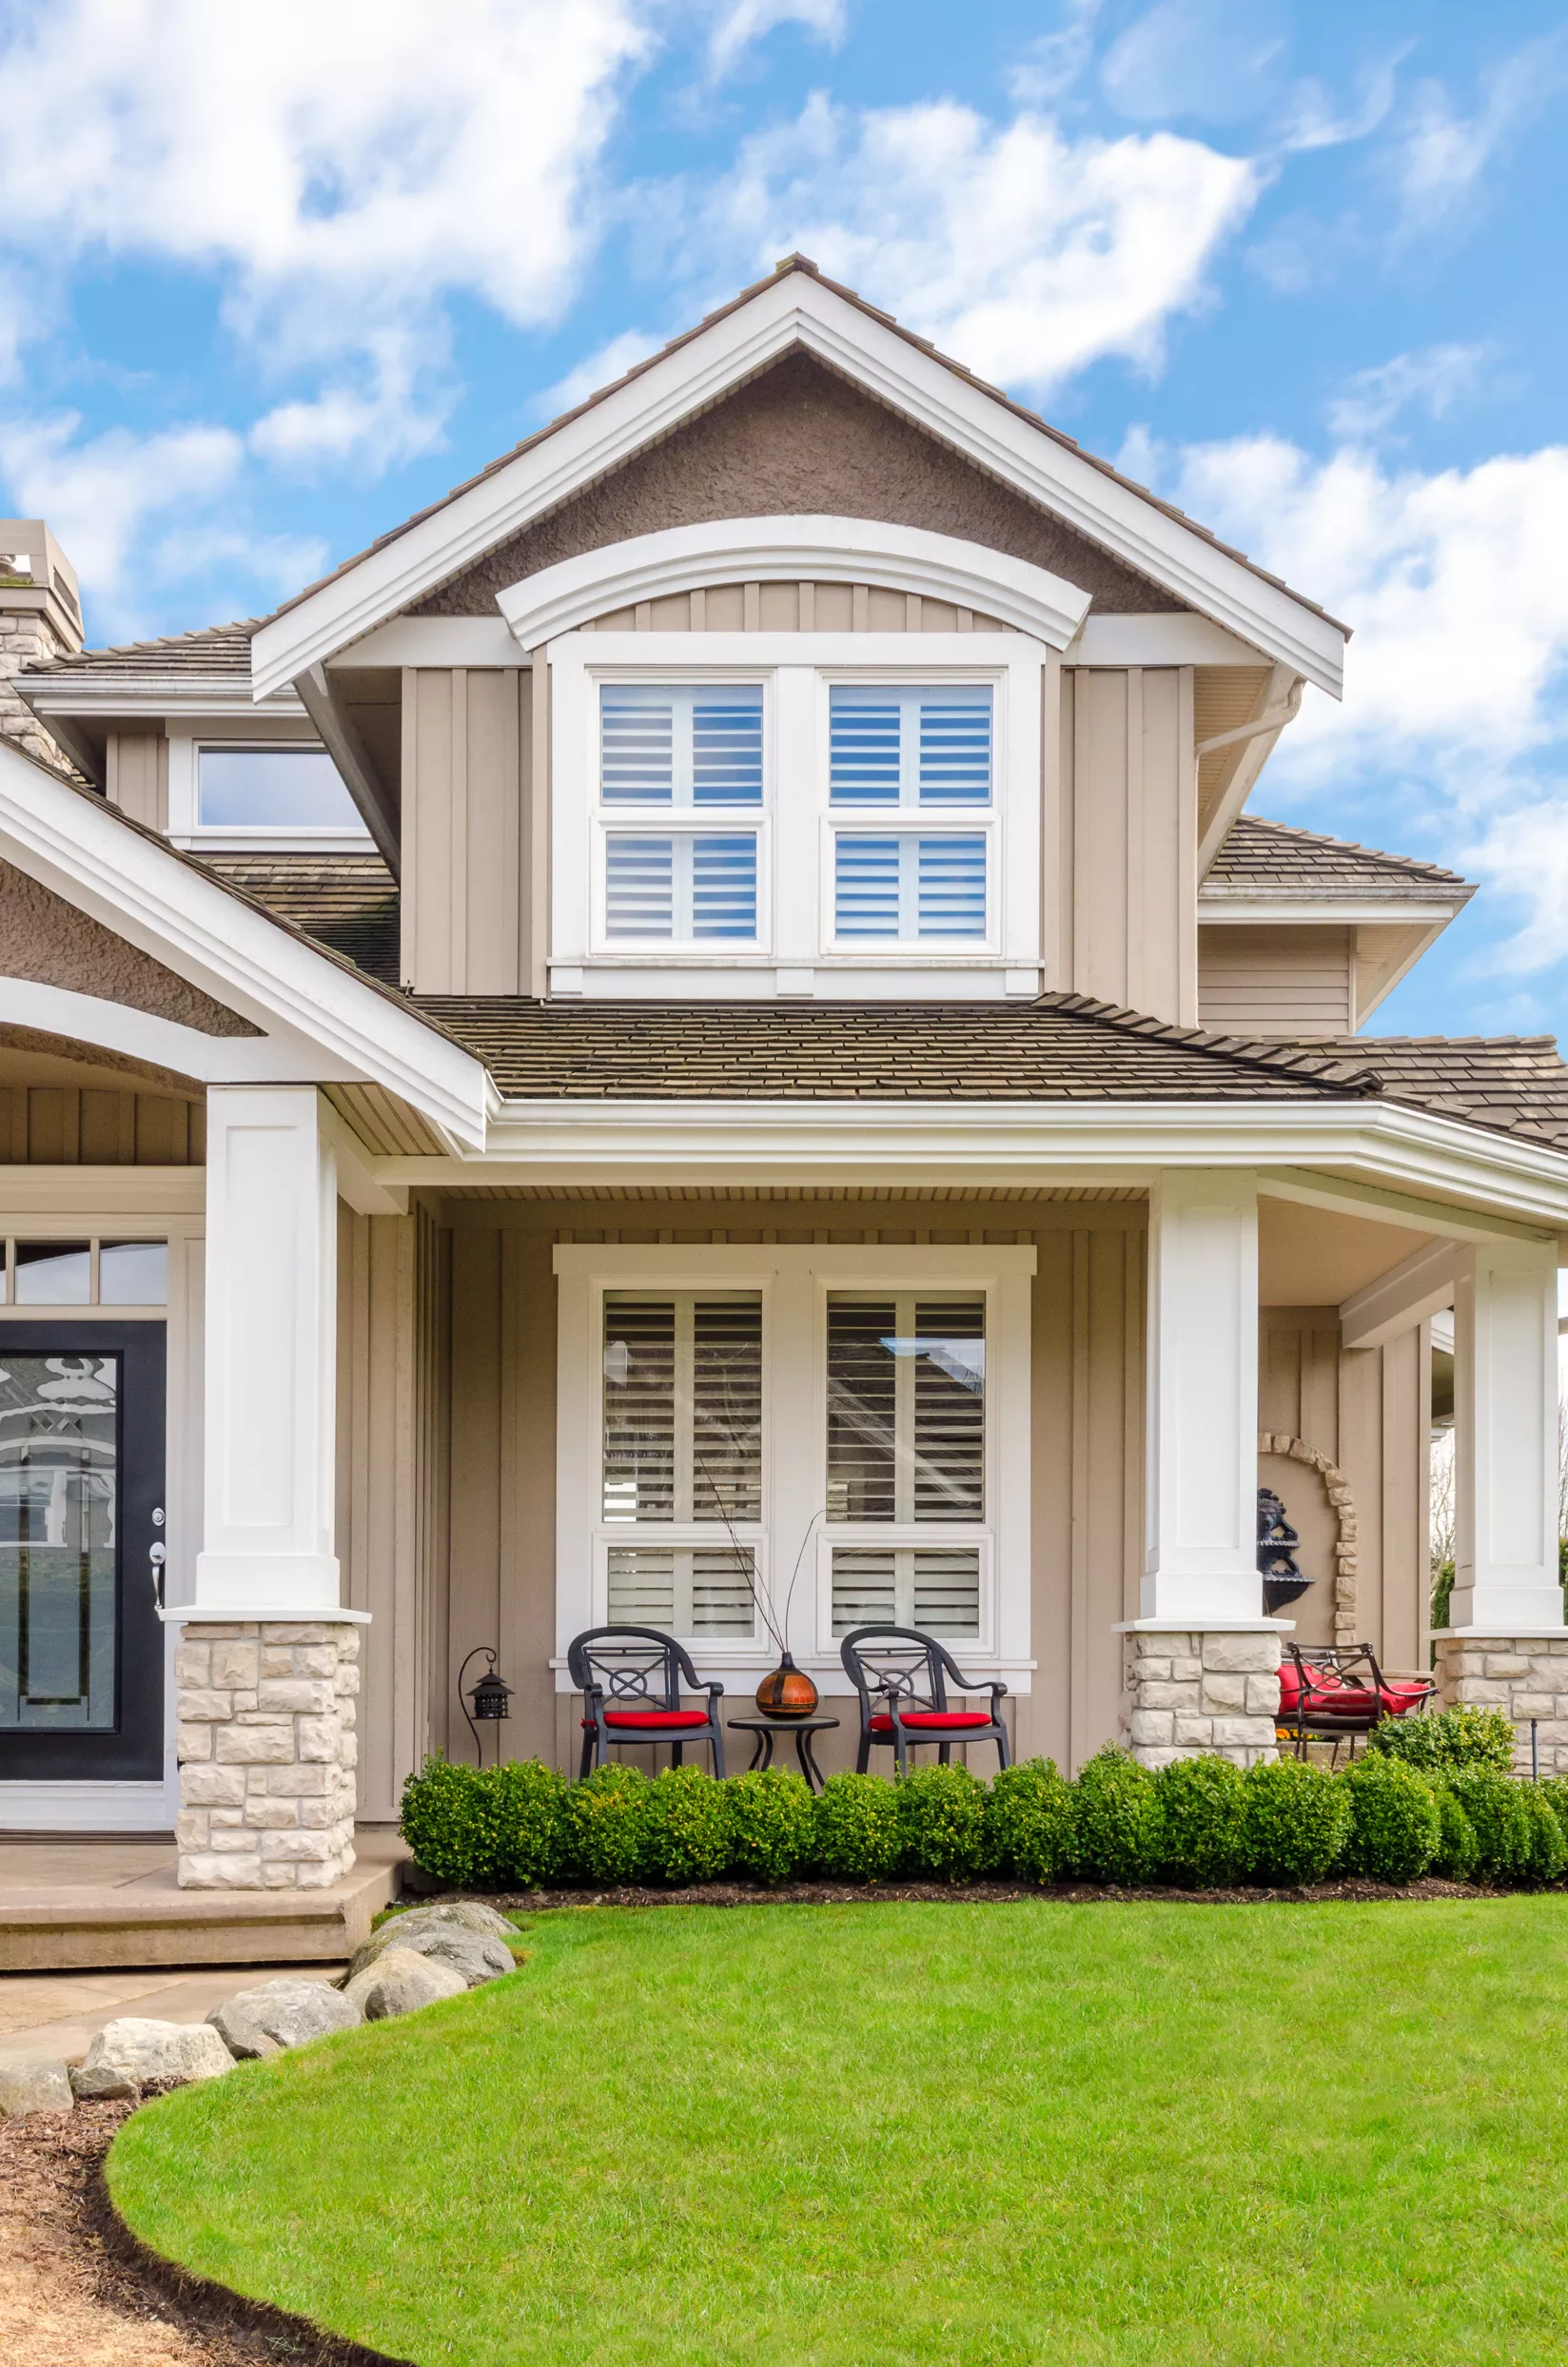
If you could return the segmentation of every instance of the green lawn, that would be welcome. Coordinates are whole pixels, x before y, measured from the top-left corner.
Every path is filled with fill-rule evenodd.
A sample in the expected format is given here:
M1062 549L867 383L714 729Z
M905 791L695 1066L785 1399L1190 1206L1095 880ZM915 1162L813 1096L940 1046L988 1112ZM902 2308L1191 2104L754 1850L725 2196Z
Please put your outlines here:
M109 2156L110 2189L131 2225L165 2255L417 2365L595 2367L1263 2367L1309 2359L1401 2367L1557 2361L1568 2348L1568 1897L1362 1907L921 1905L567 1912L534 1920L527 1967L493 1987L179 2092L133 2116Z

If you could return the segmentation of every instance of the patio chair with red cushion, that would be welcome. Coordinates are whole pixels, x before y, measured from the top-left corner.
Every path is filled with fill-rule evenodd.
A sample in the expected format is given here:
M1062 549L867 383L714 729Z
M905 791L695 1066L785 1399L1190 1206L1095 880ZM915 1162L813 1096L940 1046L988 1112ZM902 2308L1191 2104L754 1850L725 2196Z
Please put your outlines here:
M681 1766L686 1744L711 1749L715 1777L724 1776L723 1738L717 1705L724 1690L721 1682L700 1680L687 1653L672 1635L650 1629L608 1626L582 1632L569 1645L567 1658L572 1680L583 1697L581 1777L604 1763L611 1745L670 1746L673 1766ZM680 1706L683 1684L687 1694L707 1694L707 1709L691 1711Z
M979 1682L966 1677L943 1644L924 1632L893 1626L866 1626L843 1637L840 1656L859 1696L861 1728L856 1770L867 1772L872 1747L892 1747L898 1773L907 1771L907 1752L911 1744L937 1744L941 1765L950 1764L953 1743L994 1742L1002 1769L1009 1765L1008 1734L999 1709L1008 1688L999 1681ZM950 1708L946 1687L949 1677L960 1694L990 1693L990 1710L978 1712Z
M1303 1648L1292 1643L1285 1646L1280 1672L1281 1698L1278 1723L1303 1758L1309 1735L1332 1738L1336 1759L1340 1741L1346 1741L1353 1757L1356 1736L1364 1736L1385 1718L1419 1714L1438 1690L1430 1679L1385 1676L1369 1646Z

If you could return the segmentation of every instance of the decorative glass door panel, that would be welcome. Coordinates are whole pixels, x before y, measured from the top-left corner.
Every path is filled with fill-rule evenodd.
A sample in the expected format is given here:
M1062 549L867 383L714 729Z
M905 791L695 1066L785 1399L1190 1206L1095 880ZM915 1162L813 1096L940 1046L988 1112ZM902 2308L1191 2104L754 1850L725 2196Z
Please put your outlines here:
M164 1333L161 1323L26 1323L0 1325L0 1778L156 1777L162 1762L162 1654L155 1577L163 1559Z

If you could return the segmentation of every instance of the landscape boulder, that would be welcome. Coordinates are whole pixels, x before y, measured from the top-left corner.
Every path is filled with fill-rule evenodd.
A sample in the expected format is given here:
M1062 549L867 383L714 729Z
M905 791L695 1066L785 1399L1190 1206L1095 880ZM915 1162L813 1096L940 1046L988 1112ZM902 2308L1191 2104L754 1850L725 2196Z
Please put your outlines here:
M464 1993L469 1986L464 1973L451 1963L404 1948L390 1947L348 1982L342 1995L361 2011L367 2022L402 2015L443 1998Z
M393 1947L447 1963L462 1972L467 1986L474 1986L515 1970L515 1961L501 1935L517 1936L516 1927L493 1910L470 1902L456 1902L399 1915L378 1928L354 1957L344 1987Z
M137 2099L148 2085L199 2081L220 2076L232 2068L233 2059L219 2033L207 2024L186 2025L127 2016L110 2022L92 2039L82 2064L70 2070L70 2086L79 2100Z
M355 2026L363 2019L358 2005L327 1983L297 1976L279 1978L235 1993L206 2017L234 2058L260 2059L338 2030Z
M0 2064L0 2118L13 2118L38 2112L55 2112L71 2110L74 2101L69 2071L63 2061L42 2059Z

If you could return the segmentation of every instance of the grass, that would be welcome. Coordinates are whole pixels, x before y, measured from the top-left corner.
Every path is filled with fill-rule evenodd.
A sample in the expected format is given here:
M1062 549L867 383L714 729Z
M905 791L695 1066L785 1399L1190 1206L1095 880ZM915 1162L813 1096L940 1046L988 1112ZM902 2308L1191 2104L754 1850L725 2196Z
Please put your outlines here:
M914 1905L568 1911L534 1919L523 1970L408 2020L345 2034L154 2103L128 2122L108 2159L113 2200L143 2239L190 2268L421 2367L530 2367L611 2359L640 2367L1262 2367L1316 2357L1344 2367L1454 2367L1561 2358L1568 2341L1568 1897L1360 1906Z

